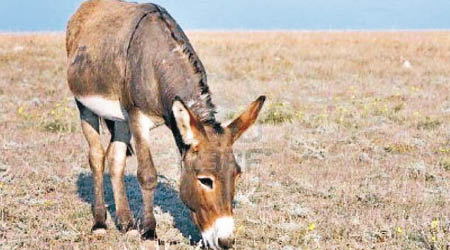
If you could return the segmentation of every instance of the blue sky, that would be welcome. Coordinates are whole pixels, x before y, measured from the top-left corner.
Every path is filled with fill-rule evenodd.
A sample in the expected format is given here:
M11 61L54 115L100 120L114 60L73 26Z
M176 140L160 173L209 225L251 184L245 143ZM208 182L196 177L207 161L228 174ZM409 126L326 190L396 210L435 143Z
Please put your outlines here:
M345 30L349 29L368 30L415 29L450 29L450 0L214 0L153 0L157 3L165 7L184 29L191 30L330 30ZM68 19L83 0L0 0L0 31L63 31Z

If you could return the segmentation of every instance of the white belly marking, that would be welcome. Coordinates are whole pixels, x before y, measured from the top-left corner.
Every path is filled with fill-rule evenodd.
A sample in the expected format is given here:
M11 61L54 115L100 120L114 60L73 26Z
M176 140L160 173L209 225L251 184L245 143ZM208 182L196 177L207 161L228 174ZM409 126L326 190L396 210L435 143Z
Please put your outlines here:
M128 119L128 115L126 111L121 106L119 100L110 100L100 96L86 96L82 97L74 97L90 110L99 116L109 120L120 121L124 121Z

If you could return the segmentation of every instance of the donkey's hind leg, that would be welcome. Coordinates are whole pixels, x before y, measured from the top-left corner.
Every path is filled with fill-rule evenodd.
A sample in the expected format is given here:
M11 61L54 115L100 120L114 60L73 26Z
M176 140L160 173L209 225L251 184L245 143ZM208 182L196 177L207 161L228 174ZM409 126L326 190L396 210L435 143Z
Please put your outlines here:
M91 230L103 229L107 228L105 223L107 215L104 202L103 187L104 159L104 150L100 140L99 125L99 117L79 102L77 100L77 104L80 114L82 130L89 145L89 162L91 170L93 174L95 201L94 199L93 210L94 224Z
M130 153L131 145L130 146L131 135L127 121L112 121L106 120L106 123L111 134L111 140L107 152L106 160L109 167L113 190L119 229L123 232L136 228L135 227L133 219L131 215L129 203L127 198L124 180L124 173L126 162L127 148Z

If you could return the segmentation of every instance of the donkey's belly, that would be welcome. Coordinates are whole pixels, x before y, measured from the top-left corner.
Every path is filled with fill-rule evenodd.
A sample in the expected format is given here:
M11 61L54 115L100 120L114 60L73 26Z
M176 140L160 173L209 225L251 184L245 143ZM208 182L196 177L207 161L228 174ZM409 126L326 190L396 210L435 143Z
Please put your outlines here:
M101 96L93 95L95 96L91 96L75 97L75 98L90 110L99 116L109 120L118 121L124 121L128 120L128 115L125 109L123 108L118 100L111 100Z

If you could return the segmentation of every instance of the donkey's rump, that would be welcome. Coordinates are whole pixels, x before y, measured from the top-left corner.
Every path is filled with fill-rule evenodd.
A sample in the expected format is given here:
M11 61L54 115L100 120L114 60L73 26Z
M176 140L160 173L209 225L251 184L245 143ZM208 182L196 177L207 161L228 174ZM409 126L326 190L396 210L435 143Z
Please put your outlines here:
M70 20L67 27L66 46L68 57L68 81L71 90L76 97L81 97L89 95L101 96L110 100L116 101L124 98L122 89L124 88L128 48L134 32L142 18L148 14L157 10L156 6L149 4L139 4L129 3L113 0L91 0L84 3Z

